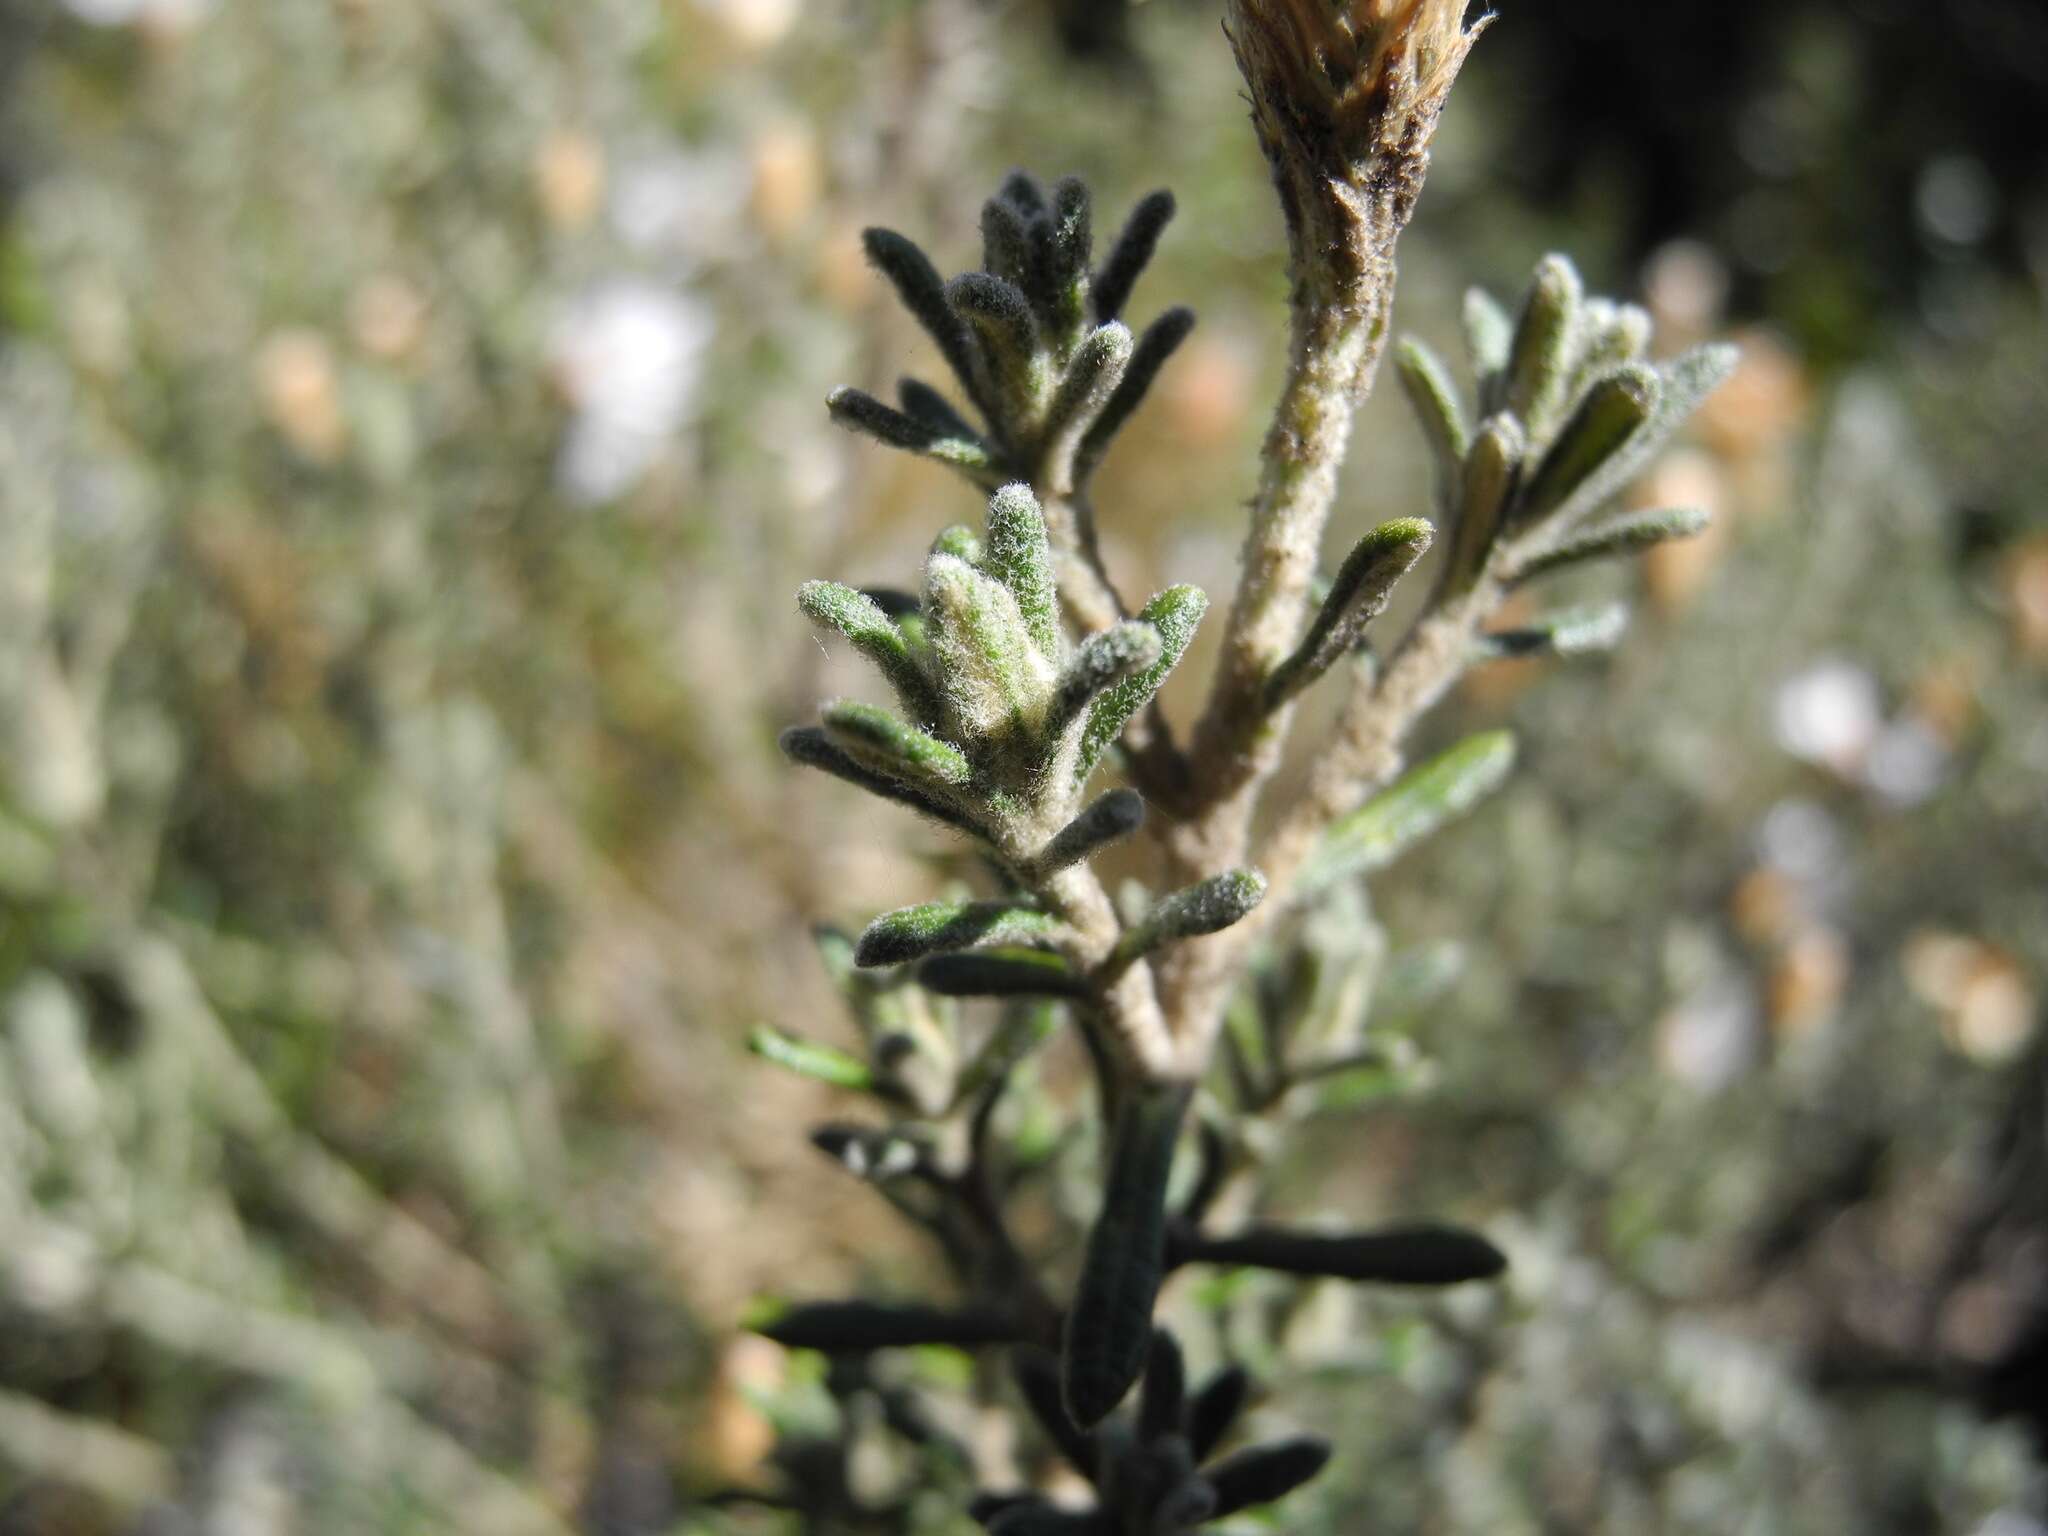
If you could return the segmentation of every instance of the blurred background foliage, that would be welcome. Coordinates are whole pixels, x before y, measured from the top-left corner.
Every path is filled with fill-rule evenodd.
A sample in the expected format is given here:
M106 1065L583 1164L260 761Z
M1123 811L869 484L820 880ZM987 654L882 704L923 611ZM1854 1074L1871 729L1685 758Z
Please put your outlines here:
M744 1056L749 1023L842 1029L806 935L934 888L945 845L850 792L785 770L773 734L842 680L790 604L801 576L899 582L934 528L970 513L952 481L829 428L822 395L930 363L858 256L862 224L901 226L963 268L981 193L1011 164L1086 174L1112 209L1163 183L1183 204L1137 310L1194 302L1203 321L1100 482L1110 560L1135 590L1183 579L1226 592L1265 398L1281 360L1281 235L1212 8L1193 0L579 0L14 0L0 32L0 1531L778 1530L776 1514L708 1504L829 1409L813 1363L734 1333L755 1294L915 1284L928 1260L801 1144L829 1098ZM1373 882L1374 914L1438 979L1401 1025L1407 1064L1287 1150L1277 1186L1294 1211L1459 1214L1497 1236L1516 1265L1503 1289L1424 1305L1330 1289L1300 1303L1183 1282L1170 1307L1259 1315L1286 1411L1339 1435L1336 1470L1289 1511L1317 1529L1464 1532L2041 1532L2048 1362L2048 808L2048 324L2048 17L2027 0L1630 4L1504 0L1451 109L1403 270L1402 326L1445 343L1465 284L1507 288L1545 248L1572 250L1598 289L1643 295L1674 342L1731 329L1747 361L1643 500L1709 504L1716 530L1632 575L1638 634L1612 661L1497 666L1450 703L1432 736L1510 721L1524 737L1517 780L1473 820ZM1369 405L1342 513L1352 530L1425 504L1425 464L1385 396ZM935 1395L962 1390L958 1361L905 1365Z

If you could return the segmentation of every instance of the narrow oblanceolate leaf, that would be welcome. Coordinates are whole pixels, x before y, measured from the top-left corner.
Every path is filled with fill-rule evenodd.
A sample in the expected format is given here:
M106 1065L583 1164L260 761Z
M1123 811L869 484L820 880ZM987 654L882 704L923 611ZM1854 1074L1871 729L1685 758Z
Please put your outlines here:
M1113 972L1165 944L1215 933L1238 922L1258 905L1266 893L1267 881L1256 869L1234 869L1182 888L1163 897L1119 941L1104 968Z
M1507 369L1507 350L1516 338L1516 323L1498 299L1483 289L1465 289L1464 294L1464 349L1473 362L1473 371L1481 384L1481 399L1485 399L1489 382ZM1499 411L1499 401L1491 398L1480 407L1487 412Z
M992 951L964 951L930 956L918 965L918 984L937 995L957 997L1076 997L1089 995L1088 983L1059 956L1040 951L1007 949Z
M1149 1444L1170 1433L1177 1433L1181 1427L1185 1393L1185 1362L1181 1349L1170 1333L1163 1329L1154 1329L1142 1386L1138 1422L1140 1443Z
M1495 731L1474 735L1413 770L1332 826L1297 884L1303 895L1340 879L1381 868L1452 819L1466 812L1499 786L1513 766L1516 742L1509 732Z
M1036 724L1052 695L1055 675L1052 662L1038 651L1015 596L1001 582L953 556L937 554L927 564L924 610L945 701L963 730L978 738Z
M1091 1231L1063 1336L1061 1375L1062 1398L1068 1417L1080 1429L1090 1429L1108 1416L1136 1381L1149 1354L1153 1309L1164 1272L1167 1186L1188 1092L1178 1089L1131 1092L1121 1110L1113 1136L1103 1207Z
M791 1348L813 1349L829 1353L862 1353L878 1349L938 1345L966 1348L1014 1342L1019 1332L1014 1319L992 1309L972 1308L953 1310L915 1304L896 1305L859 1301L790 1304L771 1299L754 1305L744 1322L747 1329Z
M1316 1436L1303 1436L1254 1446L1233 1454L1203 1474L1216 1493L1211 1518L1219 1518L1259 1505L1274 1502L1315 1477L1327 1463L1332 1451L1331 1442Z
M1015 206L1019 212L1028 217L1043 215L1046 210L1044 193L1036 179L1020 168L1008 172L999 186L997 195Z
M999 194L983 205L980 224L983 243L983 269L1026 291L1036 278L1037 246L1030 229L1029 216L1021 211L1015 203Z
M1221 1442L1241 1412L1249 1396L1251 1379L1243 1367L1232 1365L1219 1371L1206 1382L1188 1406L1186 1417L1186 1431L1194 1459L1199 1463L1207 1460Z
M1056 934L1060 926L1056 918L1024 902L995 899L978 901L936 901L899 909L876 918L863 932L856 946L855 961L864 968L897 964L939 953L982 945L1028 945Z
M836 744L867 766L926 787L965 785L973 773L967 757L956 747L912 727L885 710L859 701L841 700L827 704L821 711L822 722Z
M1470 442L1470 428L1449 371L1437 354L1416 339L1404 339L1396 349L1396 365L1404 390L1436 457L1441 498L1447 502L1454 489Z
M1666 541L1694 536L1704 530L1712 519L1704 509L1683 507L1659 509L1630 514L1582 528L1579 533L1517 565L1509 577L1517 584L1583 562L1638 553Z
M864 230L863 243L869 262L889 280L904 304L933 339L947 363L985 412L990 404L979 395L972 338L964 322L947 301L945 284L926 255L916 244L896 232L881 228Z
M1061 731L1106 690L1154 667L1164 653L1165 642L1158 628L1142 620L1125 620L1091 635L1078 647L1061 675L1048 721L1051 731Z
M1047 659L1057 659L1061 649L1057 592L1043 512L1028 484L1013 483L1000 488L990 501L982 569L1010 589L1034 643Z
M871 437L887 446L913 452L950 465L983 480L994 472L994 460L986 445L976 436L952 435L889 406L865 392L851 387L840 387L827 396L828 414L836 424Z
M964 812L900 780L874 771L843 750L819 727L799 727L786 730L779 739L781 750L795 763L819 769L885 799L895 801L933 819L973 835L983 835L983 828Z
M1553 514L1557 527L1571 529L1620 494L1667 443L1704 400L1731 374L1739 358L1738 348L1727 344L1711 344L1693 349L1657 368L1661 394L1652 418L1565 500Z
M983 557L983 546L980 534L966 524L953 524L943 529L935 537L929 552L932 556L944 555L961 561L970 566L977 566Z
M1613 649L1626 631L1629 614L1625 604L1609 603L1564 609L1545 616L1527 626L1480 635L1477 644L1482 657L1511 658L1544 655L1570 656Z
M1080 178L1068 176L1056 182L1052 191L1049 228L1045 245L1046 276L1049 286L1048 317L1062 347L1084 322L1089 266L1092 255L1092 206L1086 184Z
M1598 311L1590 300L1582 327L1583 337L1575 367L1575 380L1580 387L1614 368L1643 360L1653 331L1649 313L1637 305L1601 302Z
M1590 386L1538 466L1529 477L1514 513L1517 523L1535 523L1548 517L1628 444L1655 416L1663 388L1654 369L1632 363L1603 376Z
M799 588L797 598L800 609L817 625L835 630L879 668L911 713L929 718L938 696L898 625L874 597L833 581L810 581Z
M1364 1232L1328 1234L1274 1225L1258 1225L1224 1238L1196 1237L1186 1245L1185 1256L1191 1262L1262 1267L1279 1272L1383 1284L1437 1286L1498 1277L1507 1267L1506 1257L1483 1236L1465 1229L1426 1223Z
M1122 382L1136 349L1130 331L1119 322L1110 321L1087 335L1075 349L1045 417L1042 436L1049 445L1076 445L1102 413Z
M1041 382L1038 376L1038 328L1026 295L1013 284L989 273L970 272L953 279L945 289L947 301L977 338L990 375L1002 395L1005 419L1016 419L1038 403Z
M1110 844L1132 835L1144 824L1144 800L1137 791L1123 786L1101 795L1055 835L1032 863L1035 874L1041 877L1089 858Z
M1157 630L1161 645L1159 659L1140 672L1106 688L1090 707L1075 768L1076 782L1085 781L1104 751L1118 740L1130 719L1151 700L1188 646L1208 606L1207 594L1189 584L1167 589L1148 602L1137 618Z
M921 422L941 435L980 441L981 435L941 391L918 379L906 376L898 380L898 401L904 413Z
M1157 190L1140 199L1094 277L1090 296L1098 323L1119 318L1144 268L1150 263L1162 231L1175 213L1175 199L1169 191Z
M1539 262L1514 333L1506 372L1504 404L1521 422L1531 441L1546 440L1567 403L1565 397L1570 382L1571 350L1583 288L1577 271L1566 257L1554 253Z
M1075 481L1083 484L1106 452L1112 438L1136 410L1166 361L1192 331L1196 317L1191 309L1177 306L1163 313L1139 336L1119 383L1084 434L1075 456Z
M753 1053L774 1064L803 1076L841 1088L862 1091L871 1090L874 1085L873 1075L867 1063L841 1049L782 1033L764 1024L750 1031L747 1045Z
M1521 427L1512 416L1496 415L1482 424L1469 451L1460 482L1449 570L1452 589L1466 588L1480 574L1500 532L1505 514L1515 495L1527 442Z
M1340 568L1300 647L1268 678L1265 707L1272 710L1315 681L1360 642L1369 624L1385 610L1395 584L1417 563L1429 547L1435 531L1426 520L1412 518L1392 520L1377 527L1360 540Z

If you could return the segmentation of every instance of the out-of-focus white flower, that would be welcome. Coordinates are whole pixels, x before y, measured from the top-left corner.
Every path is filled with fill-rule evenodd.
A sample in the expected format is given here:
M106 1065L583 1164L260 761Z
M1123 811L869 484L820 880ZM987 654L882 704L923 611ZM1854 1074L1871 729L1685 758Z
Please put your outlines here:
M71 13L90 24L109 27L146 24L170 30L184 30L197 23L212 6L213 0L64 0Z
M620 278L600 283L569 302L555 324L550 351L558 379L576 410L558 459L558 475L568 495L587 503L610 500L628 490L656 458L666 440L692 412L702 379L704 354L714 327L707 307L683 293L637 278Z
M1778 688L1774 703L1775 735L1781 747L1793 756L1828 767L1846 776L1855 774L1875 741L1883 721L1877 683L1868 671L1848 661L1828 658L1791 675Z
M1664 1074L1697 1092L1713 1093L1737 1081L1755 1065L1761 1036L1760 1009L1753 988L1732 973L1711 978L1669 1009L1658 1023L1656 1055Z

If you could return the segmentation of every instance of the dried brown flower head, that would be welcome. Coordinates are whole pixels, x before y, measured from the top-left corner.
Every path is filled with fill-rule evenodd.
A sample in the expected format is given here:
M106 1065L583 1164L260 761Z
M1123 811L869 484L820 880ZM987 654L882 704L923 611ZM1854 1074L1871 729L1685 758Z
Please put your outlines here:
M1405 224L1420 187L1438 114L1484 20L1465 26L1466 0L1228 0L1225 23L1252 96L1254 119L1283 196L1298 255L1337 236L1338 244L1355 248L1361 236L1378 245Z
M1320 111L1339 132L1351 136L1370 131L1389 110L1401 112L1426 103L1433 109L1444 98L1479 28L1464 28L1465 0L1237 0L1232 6L1232 35L1247 65L1256 57L1265 76L1285 83L1288 95L1300 108Z

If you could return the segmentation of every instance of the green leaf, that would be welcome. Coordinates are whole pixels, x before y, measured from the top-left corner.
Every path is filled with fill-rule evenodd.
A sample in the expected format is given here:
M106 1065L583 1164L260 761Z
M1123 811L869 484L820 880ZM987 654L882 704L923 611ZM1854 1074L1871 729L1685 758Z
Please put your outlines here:
M1076 177L1063 177L1054 184L1044 259L1048 290L1047 319L1062 348L1084 323L1089 264L1092 256L1092 207L1086 184Z
M1315 681L1344 655L1359 644L1369 624L1383 612L1398 581L1412 569L1429 547L1435 531L1425 520L1410 518L1383 523L1364 537L1345 560L1299 648L1269 676L1265 696L1266 709L1272 710Z
M1515 760L1515 742L1510 732L1496 731L1475 735L1416 768L1355 811L1334 823L1304 870L1297 887L1303 895L1344 878L1379 869L1490 794L1505 779Z
M1042 427L1044 441L1057 453L1073 451L1116 393L1135 352L1131 334L1120 322L1110 321L1089 334L1073 352Z
M1507 366L1504 404L1521 422L1531 442L1545 441L1565 406L1570 379L1571 351L1583 289L1577 272L1567 257L1554 253L1539 262L1516 327Z
M1037 244L1030 227L1030 216L1020 211L1016 204L999 194L983 205L980 225L983 242L983 270L1027 291L1035 281L1038 264Z
M871 1070L865 1062L837 1048L782 1033L762 1024L751 1031L748 1038L748 1050L768 1061L800 1075L844 1089L868 1091L875 1087Z
M1058 955L1033 950L1005 949L965 951L933 955L921 962L916 976L920 985L936 995L955 997L1079 997L1090 995L1088 984Z
M1139 201L1091 282L1091 297L1096 319L1101 323L1120 317L1143 270L1150 263L1162 232L1177 208L1172 193L1163 189L1152 192Z
M941 436L980 441L980 434L939 390L913 377L905 377L898 380L898 398L903 411Z
M1609 603L1568 608L1546 615L1527 627L1483 634L1476 640L1480 656L1491 658L1513 658L1543 655L1571 656L1613 649L1625 632L1629 615L1625 604Z
M1085 781L1105 750L1119 740L1128 721L1150 701L1187 648L1209 604L1205 593L1191 585L1174 586L1154 597L1137 617L1157 630L1161 644L1159 659L1146 669L1105 689L1090 708L1075 768L1076 783Z
M1506 1257L1484 1237L1465 1229L1425 1223L1365 1232L1327 1234L1274 1225L1258 1225L1226 1238L1194 1237L1187 1242L1186 1255L1192 1262L1255 1266L1279 1272L1383 1284L1437 1286L1498 1277L1507 1267Z
M1106 451L1111 440L1136 410L1167 360L1192 331L1196 318L1192 310L1176 306L1163 314L1140 335L1118 385L1085 432L1075 455L1075 483L1084 484Z
M961 274L946 286L946 300L974 334L1003 408L994 419L1014 420L1032 415L1041 398L1044 381L1039 366L1039 331L1026 295L1013 284L988 273Z
M1699 508L1668 508L1629 514L1583 528L1581 532L1518 564L1507 576L1512 583L1524 582L1579 563L1637 553L1667 541L1694 536L1704 530L1710 521L1709 513Z
M1451 589L1464 591L1479 576L1497 539L1521 473L1527 439L1513 416L1497 415L1483 423L1468 454L1460 484L1449 571Z
M999 187L997 195L1010 203L1027 218L1042 216L1046 211L1045 195L1035 178L1020 168L1008 173Z
M1256 1506L1273 1502L1314 1478L1325 1467L1333 1450L1329 1441L1315 1436L1301 1436L1255 1446L1236 1452L1204 1473L1216 1494L1211 1518L1220 1518Z
M1569 530L1617 496L1653 460L1705 398L1729 376L1739 359L1739 349L1727 344L1712 344L1694 349L1659 367L1660 399L1650 420L1576 489L1554 513L1556 525Z
M1457 481L1470 441L1470 429L1448 369L1434 352L1417 340L1404 339L1396 350L1396 363L1401 383L1436 457L1440 498L1447 502Z
M1131 1093L1126 1099L1114 1130L1102 1209L1091 1231L1062 1339L1061 1396L1069 1419L1082 1430L1094 1427L1118 1405L1142 1371L1150 1345L1153 1309L1165 1267L1166 1198L1174 1151L1189 1098L1186 1088Z
M1144 798L1131 788L1116 788L1099 797L1056 834L1032 862L1033 873L1040 878L1094 856L1099 850L1136 832L1144 824Z
M1186 1420L1191 1453L1198 1464L1208 1459L1242 1411L1250 1392L1250 1378L1241 1366L1231 1365L1216 1372L1202 1387L1188 1406Z
M1268 886L1263 874L1251 869L1234 869L1177 890L1160 899L1139 923L1130 928L1119 941L1103 969L1117 971L1164 944L1215 933L1238 922L1261 902Z
M931 556L947 555L970 566L978 566L983 557L983 546L980 535L973 529L963 524L955 524L944 528L935 538L930 550Z
M863 1353L878 1349L936 1345L967 1347L1015 1342L1020 1333L1013 1318L987 1308L943 1309L920 1305L893 1305L859 1301L829 1302L792 1305L769 1299L750 1307L744 1326L789 1348L812 1349L830 1353Z
M1051 562L1047 531L1041 509L1028 484L1014 483L1000 488L990 500L987 520L988 534L981 568L1009 589L1034 643L1048 660L1057 660L1062 647L1056 585Z
M938 695L898 625L872 597L839 583L812 580L799 588L797 598L800 609L815 624L837 631L880 669L908 711L925 719L936 714Z
M958 748L909 726L885 710L858 701L842 700L827 704L821 712L825 727L836 745L867 767L929 789L963 785L972 777L972 767Z
M1037 650L1015 596L1002 583L954 557L938 553L927 564L924 608L943 695L961 729L973 737L987 737L1035 725L1050 699L1054 681L1052 663Z
M1517 523L1533 523L1546 518L1616 455L1651 420L1657 409L1663 387L1655 371L1645 366L1631 364L1602 377L1589 388L1529 480L1513 514Z
M811 726L786 730L779 739L780 748L793 762L821 770L885 799L892 800L951 827L978 836L985 835L982 827L965 813L901 781L867 768L832 741L823 730Z
M1497 382L1504 373L1508 361L1514 333L1514 322L1504 307L1482 288L1469 288L1463 301L1462 320L1468 353L1475 376L1480 384L1481 413L1498 410L1501 402L1496 398Z
M1150 1355L1145 1368L1138 1418L1139 1441L1150 1445L1167 1434L1180 1432L1184 1407L1186 1379L1184 1357L1172 1334L1163 1329L1155 1329L1152 1334Z
M1061 927L1054 917L1022 901L997 899L978 901L937 901L899 909L876 918L863 932L855 948L856 962L864 968L897 964L938 953L981 945L1026 945L1054 936Z
M959 436L943 432L928 423L896 410L861 390L842 386L827 396L828 413L836 424L861 433L889 446L923 455L960 469L979 480L995 473L994 458L978 436Z
M869 262L889 280L904 304L933 339L947 363L985 413L990 403L980 395L972 338L967 326L947 301L945 285L923 251L904 236L881 227L864 230L863 243Z
M1616 304L1603 300L1589 300L1582 316L1581 337L1575 369L1575 387L1582 390L1586 383L1620 366L1641 361L1646 356L1653 326L1648 312L1634 304Z
M1105 691L1155 666L1164 652L1164 640L1158 628L1142 620L1123 620L1088 637L1076 650L1060 678L1048 723L1050 732L1060 732Z

